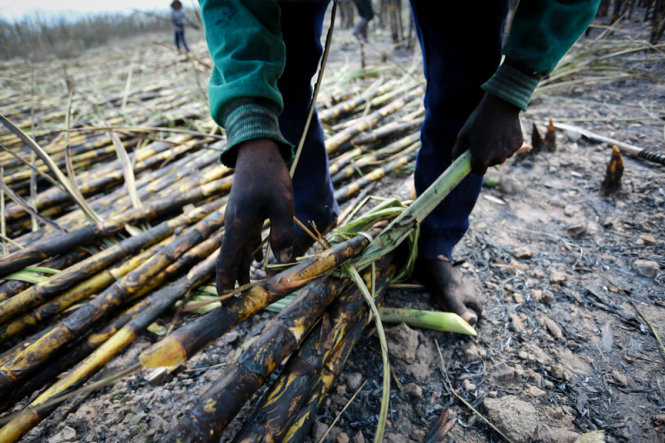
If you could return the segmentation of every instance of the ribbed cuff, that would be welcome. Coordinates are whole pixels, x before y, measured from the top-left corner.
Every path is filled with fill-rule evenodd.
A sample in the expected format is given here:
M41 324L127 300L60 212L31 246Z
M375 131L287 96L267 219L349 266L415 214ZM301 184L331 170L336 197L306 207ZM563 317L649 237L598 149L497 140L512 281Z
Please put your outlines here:
M288 165L292 160L294 147L282 135L280 130L276 112L268 105L264 101L251 99L241 99L233 102L226 106L221 120L224 124L227 140L227 147L222 153L220 159L223 164L231 168L235 166L237 154L236 145L249 140L261 138L268 138L277 142L282 156Z
M494 95L520 108L521 110L526 111L528 103L534 91L542 77L536 74L529 74L516 67L504 62L495 73L482 87L485 91Z

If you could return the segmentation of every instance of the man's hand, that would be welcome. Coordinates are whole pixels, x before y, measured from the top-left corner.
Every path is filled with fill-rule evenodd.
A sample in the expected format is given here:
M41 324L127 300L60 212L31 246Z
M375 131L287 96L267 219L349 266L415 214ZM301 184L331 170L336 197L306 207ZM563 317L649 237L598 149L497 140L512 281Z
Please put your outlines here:
M471 166L474 173L481 175L485 173L486 169L490 166L502 163L522 146L523 140L519 118L519 108L503 100L486 92L479 104L471 114L458 134L456 142L452 152L454 159L468 149L471 153Z
M263 255L260 246L261 239L261 229L265 219L269 217L271 225L270 242L275 256L283 263L292 260L292 246L294 238L293 218L294 212L293 190L289 172L275 142L269 139L255 139L243 143L237 146L237 158L233 182L225 215L225 233L221 251L217 263L217 290L220 295L234 288L236 279L240 285L249 283L249 270L252 258L261 260Z

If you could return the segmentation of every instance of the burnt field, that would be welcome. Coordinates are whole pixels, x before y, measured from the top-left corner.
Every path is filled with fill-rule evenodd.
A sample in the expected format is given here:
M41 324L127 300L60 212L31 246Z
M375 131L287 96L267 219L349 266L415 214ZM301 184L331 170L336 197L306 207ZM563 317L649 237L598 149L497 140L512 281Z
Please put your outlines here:
M201 35L190 32L191 57L175 52L165 35L138 36L64 60L27 61L16 59L0 64L2 219L0 249L0 387L4 438L26 441L162 441L182 425L184 417L225 385L213 408L229 407L219 438L229 442L255 425L266 432L268 411L293 408L309 419L289 426L305 441L361 442L374 439L382 405L384 365L379 334L350 275L320 263L328 247L352 238L338 257L359 255L364 243L352 230L329 234L300 263L312 263L313 277L295 266L283 271L290 279L262 281L223 306L237 316L228 324L215 320L202 332L188 332L220 310L214 286L214 258L223 234L223 212L234 172L217 162L226 137L208 116L206 86L211 62ZM455 263L485 295L484 314L472 336L384 322L390 390L384 441L424 441L438 424L439 436L427 441L664 441L665 418L665 300L665 166L654 161L665 155L665 46L649 43L650 28L635 15L608 27L599 19L537 90L528 111L521 114L525 143L533 148L488 171L469 230L455 252ZM396 195L390 209L362 228L375 235L414 198L402 189L410 184L422 117L423 80L417 45L393 44L389 29L371 25L369 42L361 47L348 27L336 27L317 102L331 160L331 171L347 227ZM408 278L393 283L408 254L401 249L376 263L375 286L380 306L432 310L427 292ZM178 334L195 343L182 359L169 353L170 366L157 369L140 366L150 353ZM623 174L610 190L603 186L615 145L622 151ZM300 375L291 403L272 402L287 374ZM288 307L267 305L292 292L301 295ZM29 409L65 392L73 395L42 409ZM319 369L309 374L298 361Z

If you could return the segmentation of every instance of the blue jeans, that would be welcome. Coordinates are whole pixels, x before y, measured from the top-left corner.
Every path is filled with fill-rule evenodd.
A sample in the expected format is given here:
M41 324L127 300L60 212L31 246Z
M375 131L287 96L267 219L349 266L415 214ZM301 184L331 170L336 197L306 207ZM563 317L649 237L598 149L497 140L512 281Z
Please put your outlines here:
M184 32L184 28L175 28L174 34L175 42L177 49L180 50L181 42L186 52L190 51L186 41Z
M282 2L281 7L282 32L286 47L286 65L278 85L284 101L284 109L279 118L280 128L284 137L296 147L299 142L306 120L312 94L311 81L316 72L323 49L320 41L327 2ZM336 220L339 210L338 205L333 195L333 188L328 171L329 164L324 142L324 135L315 110L313 115L293 180L295 207L295 216L303 223L314 222L319 230L323 230ZM296 224L296 235L304 235L301 229Z
M414 176L417 194L421 193L452 163L451 153L458 132L483 95L481 86L495 71L500 61L504 22L508 11L507 0L482 2L480 6L476 2L448 3L444 9L447 17L442 17L437 2L426 0L412 0L411 5L423 57L424 73L427 83L424 101L426 113L421 132L421 148L418 155ZM282 132L289 142L297 144L304 124L311 94L311 80L317 68L322 51L320 40L327 2L283 2L282 7L282 29L286 46L287 62L279 87L285 101L285 109L279 119ZM338 210L328 172L328 162L321 128L315 113L294 178L294 192L297 216L301 221L314 220L318 227L327 226L336 216ZM468 229L468 218L478 197L483 178L472 173L422 222L418 256L425 258L435 258L441 254L451 259L452 250Z

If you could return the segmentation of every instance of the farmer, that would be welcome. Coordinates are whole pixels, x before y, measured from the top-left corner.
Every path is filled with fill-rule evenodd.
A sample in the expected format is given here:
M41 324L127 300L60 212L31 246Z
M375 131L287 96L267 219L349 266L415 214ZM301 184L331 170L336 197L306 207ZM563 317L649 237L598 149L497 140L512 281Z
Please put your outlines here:
M206 39L214 64L209 84L209 101L212 118L226 129L227 145L220 161L236 170L226 212L226 231L217 267L217 287L220 294L248 281L252 252L259 250L261 228L266 218L271 220L270 243L275 256L283 264L304 253L313 242L293 222L293 215L303 222L313 221L323 234L335 226L338 209L328 171L323 132L315 113L292 181L288 168L305 122L312 91L310 85L322 52L320 37L328 1L200 0ZM523 141L519 118L539 80L549 73L587 27L595 13L599 0L532 0L520 2L501 60L504 23L508 12L507 1L449 2L442 9L437 1L412 0L411 5L422 53L427 84L424 100L426 115L421 131L421 146L415 168L415 185L418 195L444 171L453 158L469 148L472 158L472 173L422 222L415 276L419 278L440 308L456 312L473 325L482 313L482 295L452 264L452 250L468 228L469 216L481 188L482 176L489 166L501 164L519 148Z
M368 40L368 24L374 16L374 14L371 3L371 0L353 0L359 15L360 19L355 26L353 31L353 35L360 40L367 42Z
M186 52L190 51L185 38L185 25L188 24L197 29L199 27L187 16L182 8L182 3L178 0L174 0L170 5L172 10L171 13L172 22L174 26L174 36L177 49L180 50L181 44L182 44Z

